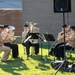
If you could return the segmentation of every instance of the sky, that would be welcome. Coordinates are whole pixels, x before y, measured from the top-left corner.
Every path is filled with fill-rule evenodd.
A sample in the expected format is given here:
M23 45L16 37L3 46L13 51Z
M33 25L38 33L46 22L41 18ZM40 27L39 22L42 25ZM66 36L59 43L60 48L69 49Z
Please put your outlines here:
M22 8L22 0L0 0L0 9L3 8Z

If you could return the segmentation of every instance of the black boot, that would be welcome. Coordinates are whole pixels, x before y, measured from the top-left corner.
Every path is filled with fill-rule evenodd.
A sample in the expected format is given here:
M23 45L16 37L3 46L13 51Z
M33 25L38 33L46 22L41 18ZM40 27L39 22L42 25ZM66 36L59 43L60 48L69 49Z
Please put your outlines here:
M53 47L49 53L49 55L54 55L54 49Z

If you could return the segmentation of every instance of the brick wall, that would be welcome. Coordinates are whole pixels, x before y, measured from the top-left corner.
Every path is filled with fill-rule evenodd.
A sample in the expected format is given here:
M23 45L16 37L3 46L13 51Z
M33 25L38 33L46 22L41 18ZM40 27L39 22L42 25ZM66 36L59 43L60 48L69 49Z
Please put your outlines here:
M0 10L0 24L4 24L2 25L6 24L15 26L15 30L14 31L16 36L17 34L17 36L21 35L22 31L22 10Z

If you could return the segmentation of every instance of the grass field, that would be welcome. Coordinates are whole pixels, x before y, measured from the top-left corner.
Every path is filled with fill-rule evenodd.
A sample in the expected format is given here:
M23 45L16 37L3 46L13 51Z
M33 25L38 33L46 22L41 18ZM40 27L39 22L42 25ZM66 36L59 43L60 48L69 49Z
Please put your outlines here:
M48 52L48 51L47 47L43 46L42 51L42 57L41 54L41 48L40 51L39 55L32 54L29 58L29 60L26 60L26 54L24 54L24 47L21 45L19 45L19 57L14 59L11 57L11 53L9 59L11 61L7 62L0 62L0 75L55 75L53 74L57 71L53 69L55 68L52 68L50 62L54 60L54 57L52 56L48 56L47 58ZM75 73L70 72L66 72L65 70L60 69L57 73L56 75L75 75ZM75 54L72 53L72 58L70 58L67 56L68 61L74 63L75 61ZM0 55L1 56L3 53L0 54Z

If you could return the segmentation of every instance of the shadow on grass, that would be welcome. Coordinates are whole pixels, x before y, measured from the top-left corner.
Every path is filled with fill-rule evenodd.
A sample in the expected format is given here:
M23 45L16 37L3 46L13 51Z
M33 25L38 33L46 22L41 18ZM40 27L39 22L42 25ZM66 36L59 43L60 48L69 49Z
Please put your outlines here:
M46 71L50 69L52 69L50 62L53 61L52 58L53 57L46 57L46 60L44 55L41 60L41 55L31 55L33 56L29 56L34 60L39 61L38 66L34 67L37 69L41 69L40 70ZM67 57L68 62L69 60L68 65L75 63L73 62L75 62L75 58L74 57L70 58ZM62 73L65 72L67 71L61 68L59 69ZM54 68L53 67L53 69L54 69Z
M34 60L38 61L38 66L34 67L37 69L44 70L45 71L50 69L50 61L53 61L48 57L41 57L41 55L33 55L29 57L32 58Z
M50 69L50 66L48 66L44 63L39 63L37 64L39 65L34 68L39 69L45 71L46 71Z
M22 75L18 73L20 72L18 71L28 70L27 65L26 67L25 63L24 63L19 59L21 58L14 58L16 59L6 62L1 62L0 65L1 63L0 68L4 71L14 75Z

